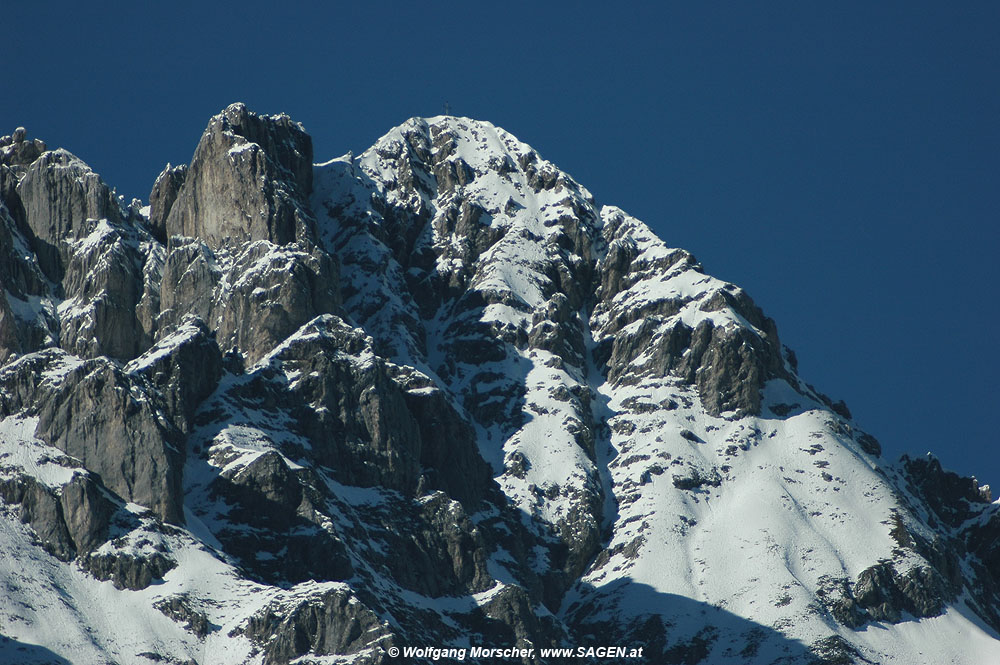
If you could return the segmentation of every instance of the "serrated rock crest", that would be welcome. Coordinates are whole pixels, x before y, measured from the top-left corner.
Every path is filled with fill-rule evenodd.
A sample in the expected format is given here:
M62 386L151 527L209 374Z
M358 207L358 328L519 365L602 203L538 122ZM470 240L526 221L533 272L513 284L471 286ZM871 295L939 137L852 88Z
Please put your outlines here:
M168 166L153 184L149 208L123 202L80 159L17 132L0 140L0 568L10 598L0 600L0 632L78 659L140 658L207 663L392 662L390 648L418 644L534 648L539 663L541 648L598 643L641 644L650 663L910 663L925 656L970 663L1000 645L1000 508L976 482L945 472L935 460L884 461L877 439L859 429L848 411L799 379L794 355L746 291L708 275L690 252L670 246L622 209L601 204L579 183L506 131L483 121L446 116L406 121L361 153L314 165L309 134L289 117L259 115L236 103L210 119L189 165ZM100 584L111 585L122 609L88 606ZM32 627L63 625L70 643ZM116 627L94 612L116 612Z

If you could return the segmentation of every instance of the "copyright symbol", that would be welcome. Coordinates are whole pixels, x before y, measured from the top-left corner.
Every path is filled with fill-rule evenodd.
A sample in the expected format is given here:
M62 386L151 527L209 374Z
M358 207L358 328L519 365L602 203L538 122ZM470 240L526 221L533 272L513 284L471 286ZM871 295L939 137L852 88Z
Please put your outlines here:
M389 656L394 658L399 656L400 652L400 650L396 647L390 647L388 650L388 654Z

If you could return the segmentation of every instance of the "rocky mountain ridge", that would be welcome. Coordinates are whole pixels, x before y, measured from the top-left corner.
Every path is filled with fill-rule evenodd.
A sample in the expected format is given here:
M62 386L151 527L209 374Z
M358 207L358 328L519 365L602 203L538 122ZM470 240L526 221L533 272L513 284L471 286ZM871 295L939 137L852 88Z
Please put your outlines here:
M666 246L646 225L614 207L600 206L586 189L510 134L484 122L444 116L406 121L365 152L314 165L311 138L288 116L262 116L237 103L211 119L188 166L168 166L154 183L148 206L124 203L81 159L17 132L0 140L0 569L8 594L0 604L0 654L27 662L382 663L400 646L546 647L609 644L644 646L648 662L711 663L982 662L1000 643L1000 504L974 482L943 470L933 458L886 463L875 438L855 427L848 410L798 379L794 354L780 343L776 327L740 288L708 276L690 253Z

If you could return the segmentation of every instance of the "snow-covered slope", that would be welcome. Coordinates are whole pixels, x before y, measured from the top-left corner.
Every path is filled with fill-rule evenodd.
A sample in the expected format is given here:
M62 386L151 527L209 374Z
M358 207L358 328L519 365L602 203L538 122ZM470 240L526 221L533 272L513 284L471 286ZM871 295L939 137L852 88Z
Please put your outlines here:
M211 120L189 168L168 168L154 186L151 206L91 207L54 252L37 227L55 214L30 203L82 181L105 202L111 195L79 159L30 157L4 164L1 246L23 263L1 274L5 288L0 317L0 581L0 657L12 662L381 663L405 646L535 648L523 662L558 662L540 649L569 646L641 646L650 663L989 663L1000 649L1000 505L973 482L942 470L934 459L886 462L874 437L857 429L848 411L800 380L774 325L739 287L708 276L690 253L671 247L624 211L597 203L588 191L512 135L485 122L444 116L406 121L365 151L303 169L312 143L287 116L258 116L236 104Z
M465 118L413 120L386 135L361 157L323 164L316 208L349 199L364 206L330 207L329 241L343 263L354 303L369 303L372 319L359 307L359 322L390 345L405 337L394 325L429 345L393 350L403 362L426 363L469 409L481 428L480 447L513 504L586 553L587 533L603 521L603 548L559 605L564 620L600 635L635 633L635 640L682 644L706 633L706 621L685 619L692 607L672 608L671 598L684 597L745 620L744 630L717 637L712 663L729 653L736 662L748 662L743 647L763 626L776 647L758 651L762 663L785 651L788 643L838 645L837 636L873 662L918 662L951 649L977 663L997 646L994 634L960 601L917 638L906 620L868 631L865 608L845 626L832 616L864 572L885 561L899 574L938 584L933 564L912 547L899 546L906 528L932 543L936 536L907 510L899 496L904 479L879 465L877 444L799 379L780 351L775 328L738 288L705 275L688 253L664 245L645 225L615 208L597 206L588 192L503 130ZM481 330L484 338L507 342L495 360L453 351ZM699 366L685 337L700 335L713 358ZM504 413L497 419L476 410L492 397ZM371 282L367 265L385 266L386 283ZM727 363L737 376L712 376L715 363ZM481 306L457 309L464 322L454 323L455 303L465 299ZM932 602L917 612L934 615L946 608ZM434 368L436 354L450 359L454 366ZM726 348L726 338L739 340L735 353ZM966 636L944 641L939 630ZM413 303L428 298L422 317Z

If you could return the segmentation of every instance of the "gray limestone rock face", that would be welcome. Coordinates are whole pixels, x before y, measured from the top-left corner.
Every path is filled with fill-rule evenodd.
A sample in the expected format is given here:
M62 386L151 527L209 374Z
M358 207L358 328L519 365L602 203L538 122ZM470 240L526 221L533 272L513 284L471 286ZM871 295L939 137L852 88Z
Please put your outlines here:
M775 323L765 316L742 289L716 280L711 286L687 290L675 290L646 299L640 286L652 279L688 279L699 285L713 282L689 252L668 248L648 237L648 231L620 211L611 210L602 231L608 247L597 268L598 282L592 320L598 322L595 335L601 337L594 359L606 368L608 379L618 384L634 383L644 378L674 376L697 387L704 407L712 415L730 414L734 418L761 412L761 390L768 379L789 377Z
M56 557L64 561L72 559L75 553L71 539L63 515L61 502L56 492L31 478L26 478L24 490L20 503L20 517L22 522L31 526L43 546Z
M69 257L65 241L78 239L87 232L84 223L88 220L106 219L113 223L121 222L121 212L113 193L97 174L80 159L63 149L44 153L30 165L17 187L17 192L24 208L31 233L30 243L45 274L54 281L61 281Z
M388 526L386 537L389 548L385 565L400 586L430 597L438 597L484 591L493 585L493 579L487 570L488 548L482 533L472 523L461 504L448 498L442 491L422 499L419 506L399 507L400 515L405 517Z
M283 371L299 377L284 397L275 396L276 403L287 402L298 424L312 442L314 459L331 467L344 482L366 486L379 485L409 494L444 489L473 508L493 486L488 465L479 457L471 428L426 377L412 371L400 373L400 368L375 355L371 339L333 315L321 315L305 326L273 355L273 362L280 362Z
M8 304L7 293L3 286L4 282L0 281L0 365L4 364L10 356L20 354L22 350L18 328L13 312Z
M187 316L191 315L207 322L215 321L212 315L215 290L224 274L216 259L215 255L207 245L199 240L177 236L172 239L172 244L165 257L159 291L159 311L155 318L157 338L167 334Z
M51 348L45 350L25 355L0 368L0 414L4 417L31 410L45 393L62 374L71 370L78 360L61 349Z
M244 355L248 363L254 363L314 317L336 311L339 303L336 263L322 250L304 251L295 246L280 247L268 242L263 241L249 244L237 257L228 274L230 289L216 299L212 314L218 323L220 346L225 349L237 348Z
M157 241L142 242L140 253L145 257L142 266L142 279L141 296L135 308L135 312L142 339L140 349L148 349L154 342L160 323L160 316L163 275L166 258L166 248Z
M936 458L929 455L925 458L902 457L901 463L908 485L930 509L930 526L945 525L954 536L940 543L930 543L905 531L899 534L904 544L918 551L934 566L933 577L939 581L948 579L953 587L961 585L962 576L954 553L967 552L975 574L974 582L966 587L976 602L969 605L983 620L995 629L1000 630L1000 565L1000 513L996 512L984 519L982 511L992 507L993 498L988 487L980 487L975 478L966 478L944 469ZM915 584L903 581L900 587L920 588ZM939 584L926 587L932 591L941 591ZM935 594L947 598L950 594Z
M853 589L853 595L858 607L862 609L869 620L897 623L902 620L904 612L919 617L930 617L940 615L946 602L952 598L954 593L936 571L926 567L916 567L903 574L897 572L891 562L883 561L863 571L858 577Z
M424 489L440 489L459 501L470 510L475 510L479 502L488 496L496 487L490 467L479 455L474 430L456 411L448 401L443 391L428 383L426 377L402 376L397 373L395 380L405 388L404 400L417 425L421 440L420 462L422 469L421 481L417 484Z
M137 305L141 299L143 286L142 271L143 259L137 245L123 227L88 219L80 225L81 240L65 243L69 250L63 278L63 288L66 299L60 310L61 328L60 341L62 347L76 355L91 358L103 356L126 360L133 358L142 351L146 340L137 316Z
M110 520L116 506L102 485L90 474L76 473L70 482L63 485L60 494L60 502L62 509L62 514L69 535L78 554L86 554L96 549L107 540L108 536Z
M57 350L23 357L5 368L0 377L5 395L0 405L6 413L22 412L39 417L36 437L82 461L84 467L100 476L105 486L124 499L147 506L164 521L183 523L181 476L184 457L182 436L166 415L161 398L140 379L131 377L113 362L103 359L83 361Z
M433 489L442 487L476 511L485 497L497 498L489 468L478 456L471 431L425 375L386 362L372 352L370 337L327 314L302 328L265 361L216 392L197 415L204 432L223 427L219 435L195 445L219 471L209 483L208 503L215 506L220 499L229 507L215 535L256 579L292 584L306 579L341 580L352 576L352 567L341 543L352 543L356 551L371 539L381 543L365 556L368 565L383 567L399 585L433 596L486 590L493 584L487 569L488 546L459 501ZM330 492L323 475L351 485L393 490L391 509L366 516L367 533L330 533L330 517L344 510ZM242 454L224 432L226 422L239 422L259 408L266 408L278 429L260 428L255 435L267 451L237 463Z
M0 481L0 499L9 504L20 504L20 517L22 522L31 526L41 544L52 554L63 561L68 561L77 556L82 556L94 550L107 540L110 518L116 506L97 478L81 470L74 473L70 481L59 487L50 487L30 476L20 475L5 481Z
M0 282L16 297L22 299L32 295L43 296L48 294L48 285L36 259L30 249L23 209L16 191L16 182L14 174L4 166L0 166ZM2 191L9 181L15 185L6 193Z
M343 542L323 526L325 517L313 509L313 503L323 505L323 497L316 492L307 473L303 479L288 466L280 454L272 450L264 453L244 466L237 465L223 472L211 483L211 493L231 506L225 520L232 526L219 529L216 535L230 554L239 558L247 572L268 583L293 584L311 580L346 580L354 571Z
M278 245L313 239L315 222L307 204L312 185L312 142L302 127L286 116L260 116L250 111L242 104L234 104L212 118L197 147L181 186L165 220L165 236L181 235L203 239L213 250L227 244L238 245L253 240L268 240Z
M331 467L344 482L365 486L380 485L411 494L416 490L420 472L421 440L417 423L407 408L403 392L391 376L384 360L376 356L371 348L371 340L336 317L325 314L304 327L295 338L286 343L274 356L286 369L299 375L291 393L294 403L315 406L300 410L297 420L313 442L314 454L318 461Z
M715 415L734 411L738 417L760 413L761 389L768 378L759 339L754 333L743 328L723 328L713 326L710 321L705 321L693 331L688 354L680 363L679 370L687 381L697 384L704 407L711 414Z
M187 175L187 165L181 165L174 167L168 164L158 176L149 195L149 226L154 237L162 244L167 244L168 240L166 222L172 207L183 185Z
M0 164L10 167L20 172L36 160L40 155L46 151L46 146L44 142L38 139L27 140L27 131L22 127L18 127L11 135L0 137Z
M532 319L532 327L528 336L528 345L532 348L546 350L575 365L579 366L585 364L585 352L582 322L569 304L569 298L562 293L557 292L550 297L544 308L534 311Z
M199 404L214 391L222 375L222 355L216 342L214 333L198 317L188 316L176 330L126 366L125 371L144 378L163 396L166 409L179 430L185 433L190 431L194 414Z
M283 665L303 656L358 655L350 661L367 665L375 665L385 662L383 653L377 646L388 648L392 643L392 634L388 626L384 625L375 612L363 603L349 591L336 589L317 593L311 597L299 600L274 601L251 617L240 631L263 648L266 665Z
M4 203L0 208L0 283L8 292L7 303L13 314L1 328L15 331L17 345L9 337L3 347L9 351L17 347L22 354L60 343L77 354L89 356L107 355L126 359L133 356L142 346L144 336L136 332L135 306L138 290L142 285L135 282L136 264L140 261L138 248L125 227L92 218L78 219L70 234L58 241L58 262L64 282L52 288L43 269L42 254L34 254L38 239L28 224L13 219ZM70 178L72 172L83 173L81 181L99 189L104 186L77 160L75 164L50 169L56 182ZM57 310L55 295L65 296L68 303ZM32 178L49 182L36 173L23 179L30 184ZM90 212L97 214L104 212L95 202ZM10 194L20 206L20 195L15 191ZM90 214L82 209L75 212L79 216ZM54 214L64 214L56 205Z
M185 623L185 629L201 639L205 638L213 628L205 612L196 608L195 603L188 593L180 593L157 601L153 606L166 616L175 621Z
M693 329L681 321L669 321L685 304L680 302L660 301L655 312L647 311L638 327L609 339L610 345L606 362L609 380L619 382L628 381L635 376L677 376L687 383L697 386L703 405L710 414L732 413L736 417L760 413L761 390L768 379L786 376L780 353L780 343L772 321L761 316L759 322L764 330L738 326L718 326L708 319L703 320ZM645 361L637 365L634 361L642 357ZM710 300L708 306L710 310L716 305ZM625 319L620 323L629 324L631 320Z
M17 187L20 180L20 174L12 168L0 163L0 207L12 220L11 225L26 234L30 233L28 229L24 208L17 191Z
M83 557L80 562L82 568L99 580L112 582L116 589L137 591L147 588L157 579L161 579L165 574L176 566L176 562L157 552L146 557L128 553L94 553Z
M280 454L269 450L245 465L223 471L214 483L216 493L225 496L248 513L252 513L252 521L265 523L269 527L279 529L295 517L303 499L303 487Z
M515 644L520 648L539 645L554 645L559 643L559 638L564 636L564 631L550 618L540 618L533 610L531 599L525 591L519 587L511 586L504 589L482 606L482 612L488 620L484 632L488 635L492 634L499 644Z
M162 270L163 277L159 289L160 313L156 320L157 338L167 334L187 315L197 316L216 329L220 347L228 351L235 349L252 365L300 327L318 315L337 311L340 306L337 263L326 252L315 247L308 251L295 244L280 246L267 241L250 242L233 255L224 249L216 253L200 240L174 236Z
M449 499L442 491L422 503L422 512L427 524L431 527L428 531L433 534L446 554L445 561L449 561L451 566L451 574L457 583L457 587L470 591L483 591L493 586L493 579L487 569L488 552L482 535L469 519L459 502Z

